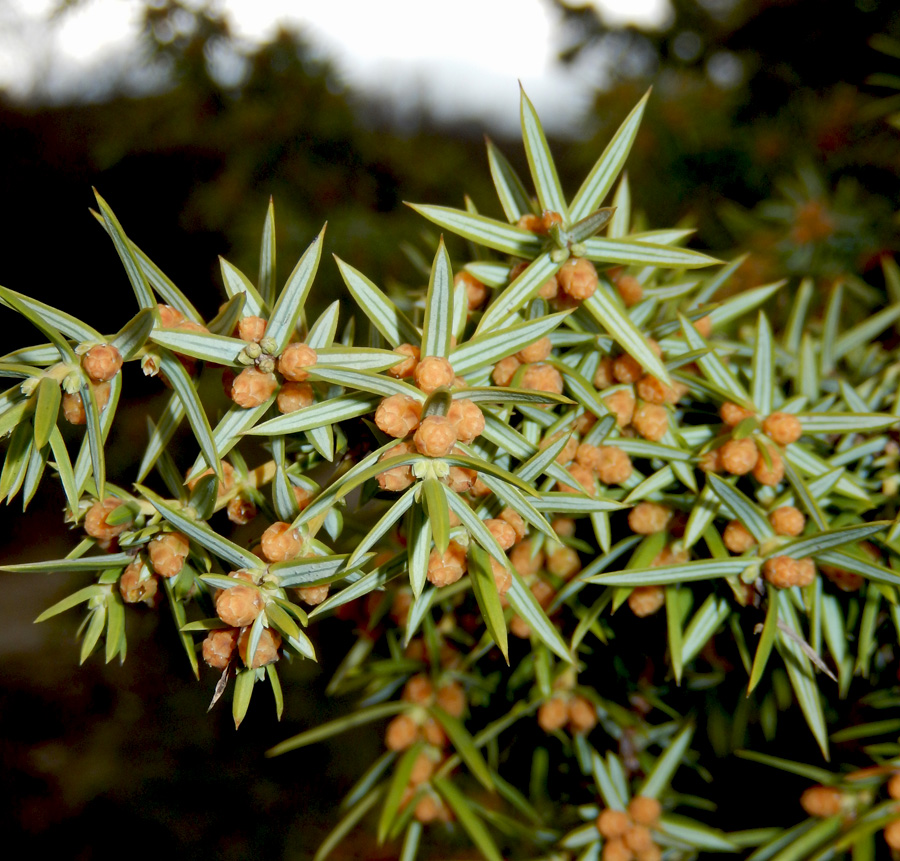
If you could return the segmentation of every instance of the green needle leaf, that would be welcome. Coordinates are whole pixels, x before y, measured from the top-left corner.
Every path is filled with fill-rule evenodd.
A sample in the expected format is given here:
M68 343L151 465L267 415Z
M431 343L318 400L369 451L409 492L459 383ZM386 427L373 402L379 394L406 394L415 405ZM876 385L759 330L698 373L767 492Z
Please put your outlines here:
M492 570L491 558L483 548L472 542L469 546L468 570L474 593L488 631L500 650L508 664L508 639L503 610Z
M600 206L622 169L636 137L650 93L649 89L625 119L586 178L572 201L570 211L571 221L578 221Z
M47 443L53 430L55 430L61 399L60 386L56 381L48 377L43 377L38 384L36 396L37 401L34 416L34 445L40 451Z
M554 162L539 118L530 100L520 85L520 111L523 140L530 171L542 210L559 213L563 217L564 223L568 221L567 208Z
M453 782L445 778L436 778L433 782L438 791L448 804L471 839L474 844L487 861L503 861L503 858L481 819L475 813L466 797Z
M360 308L392 347L397 347L404 343L419 344L421 337L420 332L402 311L371 281L351 266L335 256L341 275L348 289Z
M422 358L433 356L445 358L449 355L453 327L452 272L449 257L441 238L432 266L426 298L421 351Z
M157 304L151 291L144 271L138 261L131 244L122 227L106 202L95 190L95 196L108 233L125 268L129 280L138 302L141 308L153 308Z
M305 301L313 282L321 256L323 241L326 225L303 254L290 276L273 310L266 329L266 335L275 340L279 352L285 348L293 335L304 308Z
M421 215L441 227L485 247L516 256L530 258L539 253L543 243L540 237L528 231L484 216L472 214L448 207L429 205L407 204Z
M259 292L266 304L271 308L275 300L276 280L276 241L273 200L270 196L261 241L259 271Z
M500 202L508 221L515 224L522 216L531 211L531 204L527 193L521 180L506 158L489 139L486 139L488 158L491 174Z

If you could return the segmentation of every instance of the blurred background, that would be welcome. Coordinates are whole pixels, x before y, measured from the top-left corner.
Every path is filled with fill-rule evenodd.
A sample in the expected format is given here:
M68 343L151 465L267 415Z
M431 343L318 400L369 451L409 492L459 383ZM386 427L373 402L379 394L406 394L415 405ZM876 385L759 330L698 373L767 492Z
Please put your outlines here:
M900 12L894 0L500 0L439 3L271 0L0 0L0 189L8 214L0 283L57 305L111 333L133 314L131 292L113 248L88 212L96 186L134 240L210 316L220 303L218 254L254 273L268 197L274 197L281 278L327 219L327 247L380 283L418 283L421 276L404 247L421 247L424 225L402 201L461 205L466 193L485 214L501 215L490 182L482 136L488 134L522 173L527 169L517 133L519 80L544 120L567 189L573 191L631 107L652 84L654 91L628 167L634 202L652 228L681 223L697 229L692 244L726 258L749 251L731 289L809 274L823 285L849 271L879 283L881 259L897 252L900 184ZM0 786L8 800L0 819L39 851L64 844L66 858L104 858L120 854L122 831L148 849L181 856L309 858L333 820L336 801L381 749L376 733L269 762L262 750L340 709L321 695L342 649L323 650L323 666L289 669L285 724L279 727L262 700L236 735L226 702L204 716L216 679L193 681L166 614L129 613L129 661L104 667L98 654L77 668L77 612L33 627L38 612L82 584L76 579L3 575L0 605ZM62 556L75 542L60 527L62 499L51 486L21 516L16 505L0 522L5 562ZM145 400L111 443L113 474L130 475L143 444ZM9 348L42 339L2 312ZM315 288L323 294L341 289L335 268L325 260ZM365 842L354 857L378 857Z

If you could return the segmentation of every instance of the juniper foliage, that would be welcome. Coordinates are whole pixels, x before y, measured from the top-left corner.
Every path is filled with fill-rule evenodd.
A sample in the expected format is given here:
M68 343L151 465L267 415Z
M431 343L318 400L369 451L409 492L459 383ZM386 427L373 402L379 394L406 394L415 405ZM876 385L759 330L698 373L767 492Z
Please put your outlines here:
M223 306L209 321L139 248L98 194L96 216L120 256L140 310L112 335L11 289L0 288L0 302L35 325L46 341L0 358L0 373L14 382L0 397L0 429L9 439L0 480L0 498L29 502L48 470L66 492L68 523L85 534L64 559L4 567L12 573L81 572L88 584L44 612L37 621L77 608L83 611L81 661L102 648L106 661L126 658L125 604L170 605L187 660L199 677L199 655L220 673L213 704L230 688L235 725L239 727L257 690L268 685L282 717L281 665L317 659L317 630L330 616L354 621L358 634L329 684L329 694L356 698L352 712L278 743L269 753L282 754L385 720L385 753L360 776L316 859L325 859L363 820L404 859L426 856L461 834L486 858L689 859L707 852L743 853L754 859L874 857L877 834L898 820L891 777L900 764L894 718L833 728L834 701L852 697L866 714L897 707L892 678L899 622L897 484L900 364L882 336L900 321L900 272L889 257L883 263L883 289L853 272L809 271L814 258L791 258L785 271L805 276L727 294L742 257L724 264L686 246L689 229L644 230L631 208L626 163L648 97L634 107L573 197L564 193L536 111L523 92L520 111L530 184L489 141L487 155L503 218L426 203L412 206L449 238L436 238L420 289L386 290L348 261L335 258L355 308L334 302L315 318L308 309L325 242L324 226L279 289L273 205L267 211L255 279L222 260ZM716 651L727 649L746 678L745 717L773 739L779 712L798 712L819 749L821 762L792 762L747 749L742 757L825 785L832 807L803 803L811 817L792 828L717 828L713 803L678 789L721 768L692 747L698 722L715 746L720 731L702 703L730 672ZM107 476L105 450L123 387L138 368L172 390L161 416L150 423L137 476ZM832 745L862 741L869 765L828 766ZM197 445L191 463L169 445L185 422ZM221 376L225 397L209 396L205 381ZM643 644L643 670L625 650ZM65 424L85 425L74 441Z

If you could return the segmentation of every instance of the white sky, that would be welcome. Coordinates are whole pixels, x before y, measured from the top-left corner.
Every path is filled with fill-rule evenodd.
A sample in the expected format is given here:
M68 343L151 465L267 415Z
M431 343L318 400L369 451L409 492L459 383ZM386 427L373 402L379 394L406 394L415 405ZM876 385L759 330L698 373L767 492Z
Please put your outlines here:
M431 0L219 0L237 35L252 41L269 38L281 23L297 25L310 41L333 59L344 81L353 88L380 91L402 105L424 99L437 115L462 115L505 128L518 123L518 83L520 79L548 126L561 130L580 115L594 86L601 82L597 69L584 65L568 71L555 64L554 32L557 14L544 0L453 0L452 4ZM89 0L54 23L49 39L43 21L55 0L0 0L0 86L21 97L35 91L57 97L88 90L97 73L110 67L127 69L140 9L137 0ZM665 20L671 13L668 0L593 0L610 23L632 21L651 25Z

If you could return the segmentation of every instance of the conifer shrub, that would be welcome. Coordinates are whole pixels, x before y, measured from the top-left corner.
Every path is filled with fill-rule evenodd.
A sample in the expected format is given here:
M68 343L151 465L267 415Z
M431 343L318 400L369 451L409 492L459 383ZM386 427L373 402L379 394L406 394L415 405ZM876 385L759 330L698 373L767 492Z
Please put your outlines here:
M565 196L536 111L523 92L520 112L530 185L490 141L486 153L503 217L427 203L412 207L459 245L436 240L425 288L387 291L347 260L335 258L350 298L310 313L325 227L279 287L273 206L266 213L256 282L223 259L224 303L209 321L131 239L99 194L97 217L122 261L139 310L113 335L8 287L0 289L0 302L33 324L47 341L2 356L0 373L14 382L0 397L0 430L8 437L0 497L29 503L45 475L61 483L74 545L65 558L4 567L17 575L77 571L86 584L39 616L81 612L81 659L125 660L127 614L171 611L188 666L214 682L213 704L229 693L236 727L269 696L280 719L291 663L317 660L325 625L352 623L355 634L329 685L328 694L351 698L345 714L273 745L272 756L377 726L384 749L342 801L316 858L340 857L341 840L360 828L404 858L463 857L673 860L720 852L756 859L868 857L900 848L897 658L900 527L896 511L900 365L887 337L900 319L900 270L886 256L878 284L849 271L833 280L780 281L728 292L742 258L723 263L686 246L689 229L644 229L631 207L625 165L647 98L634 107L573 197ZM786 770L809 781L786 822L762 822L749 804L742 824L717 820L715 801L732 753L752 762L761 786ZM161 416L150 422L136 475L107 475L105 449L124 387L141 372L171 390ZM781 759L763 748L779 740L778 713L803 722L819 751L814 761ZM183 423L197 444L190 460L169 445ZM739 716L759 749L730 749ZM709 704L739 676L740 702Z

